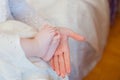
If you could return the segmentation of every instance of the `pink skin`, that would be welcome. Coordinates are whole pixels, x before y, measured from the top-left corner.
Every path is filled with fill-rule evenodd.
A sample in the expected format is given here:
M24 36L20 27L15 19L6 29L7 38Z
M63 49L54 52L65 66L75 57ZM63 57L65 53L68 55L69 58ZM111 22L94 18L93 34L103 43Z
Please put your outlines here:
M44 27L39 30L38 34L36 34L35 39L34 39L37 44L36 44L38 48L38 52L37 50L36 54L32 55L33 56L41 57L42 58L46 61L47 61L52 57L51 53L52 55L55 51L58 45L60 40L60 36L59 33L58 33L56 28L46 25Z
M70 37L76 40L80 41L84 41L85 40L84 37L83 37L78 34L67 28L60 27L59 29L58 27L58 29L61 34L61 38L60 43L56 51L54 56L53 57L50 61L50 65L52 66L53 70L55 70L57 74L61 76L61 77L65 77L65 75L69 74L71 70L70 63L70 52L68 42L68 38Z
M49 48L46 54L45 56L44 54L44 59L45 61L49 61L52 57L56 50L59 44L60 40L60 35L58 31L56 35L57 36L55 36L50 44Z

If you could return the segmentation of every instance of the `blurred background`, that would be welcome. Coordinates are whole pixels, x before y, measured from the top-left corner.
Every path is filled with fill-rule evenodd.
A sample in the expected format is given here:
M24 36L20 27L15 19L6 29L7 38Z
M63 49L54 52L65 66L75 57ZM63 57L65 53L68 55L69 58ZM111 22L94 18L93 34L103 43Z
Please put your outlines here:
M88 76L83 79L86 80L120 80L120 0L110 0L110 10L111 16L110 14L111 20L110 31L107 44L104 52L103 55L102 59L97 65L94 69L94 70L91 71Z

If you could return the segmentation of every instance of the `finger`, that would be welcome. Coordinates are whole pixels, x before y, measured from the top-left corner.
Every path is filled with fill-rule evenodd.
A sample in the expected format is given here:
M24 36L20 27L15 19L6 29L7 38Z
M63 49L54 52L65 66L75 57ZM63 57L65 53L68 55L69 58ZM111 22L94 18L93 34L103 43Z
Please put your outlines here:
M55 71L56 71L59 76L60 74L59 65L59 61L58 56L54 56L54 63Z
M59 28L60 32L64 32L66 35L76 40L80 41L84 41L85 39L85 38L77 33L73 32L71 29L67 28L63 27L65 28L61 27L63 28Z
M61 77L63 77L64 78L66 73L65 68L64 55L63 54L65 53L61 53L59 56L59 61L60 69L60 73Z
M66 73L70 74L69 73L71 72L70 59L70 53L68 43L66 40L64 43L64 59L65 63Z
M84 41L86 39L84 37L70 30L69 31L69 35L68 36L76 40L80 41Z
M54 53L55 53L60 41L60 35L56 35L58 36L55 36L50 46L49 45L49 49L47 53L44 57L45 62L46 61L49 61L52 57Z
M53 57L50 61L50 64L53 70L55 70L54 61Z

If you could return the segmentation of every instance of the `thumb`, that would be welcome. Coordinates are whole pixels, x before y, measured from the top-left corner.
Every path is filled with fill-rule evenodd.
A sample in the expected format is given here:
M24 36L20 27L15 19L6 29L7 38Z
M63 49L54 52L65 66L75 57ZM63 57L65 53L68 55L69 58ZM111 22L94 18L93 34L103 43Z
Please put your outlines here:
M70 37L76 40L80 41L84 41L85 39L85 38L77 33L73 32L72 30L68 29L68 34L69 32L68 37Z

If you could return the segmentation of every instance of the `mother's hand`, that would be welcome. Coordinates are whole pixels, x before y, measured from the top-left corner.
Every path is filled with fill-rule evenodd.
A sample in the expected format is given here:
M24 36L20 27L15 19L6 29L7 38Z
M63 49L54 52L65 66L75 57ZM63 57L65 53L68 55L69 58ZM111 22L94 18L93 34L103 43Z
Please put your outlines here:
M83 37L78 34L67 28L59 27L58 29L59 33L60 31L61 37L60 43L56 51L54 56L53 57L50 61L50 63L52 67L57 73L59 75L63 77L65 77L65 75L69 74L71 70L70 63L70 51L68 42L68 38L70 37L76 40L83 41L84 39L84 37Z

